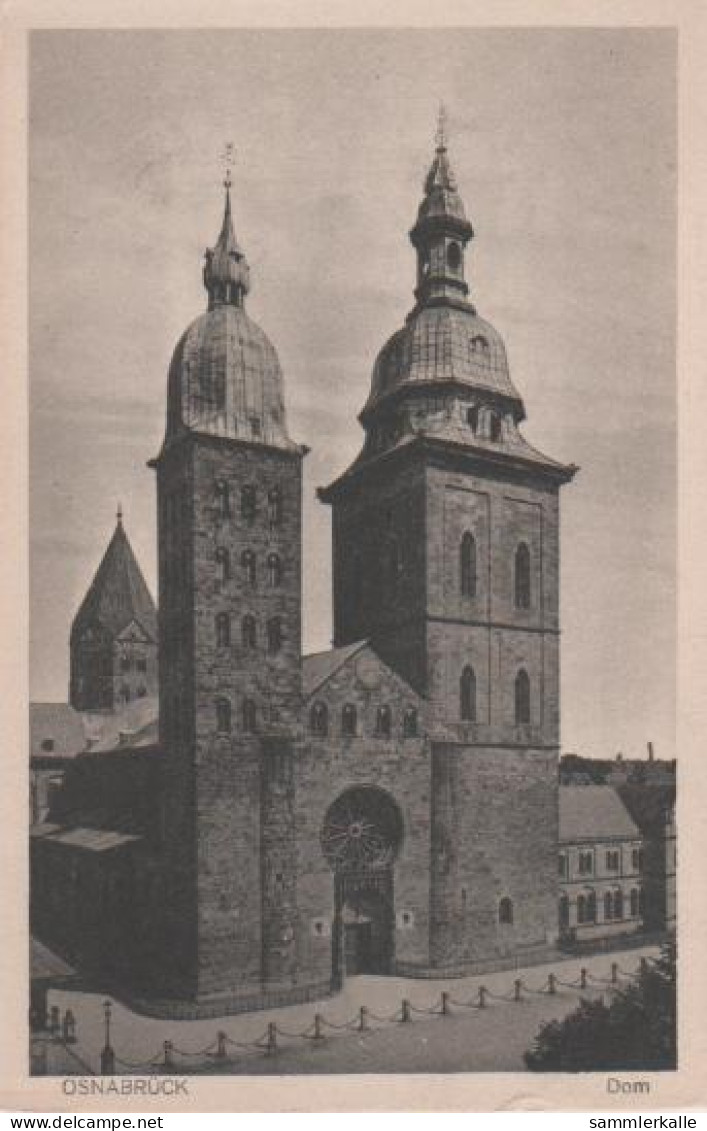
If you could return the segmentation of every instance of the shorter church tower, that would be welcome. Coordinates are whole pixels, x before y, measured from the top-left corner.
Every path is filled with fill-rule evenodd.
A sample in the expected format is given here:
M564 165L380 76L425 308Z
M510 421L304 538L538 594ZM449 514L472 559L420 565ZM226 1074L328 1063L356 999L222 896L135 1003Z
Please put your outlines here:
M286 424L282 374L275 348L243 309L250 286L250 269L234 233L228 180L223 223L215 247L207 251L203 275L209 308L188 327L176 347L169 370L166 436L154 467L157 473L160 616L160 745L164 753L166 784L162 805L162 835L165 864L165 944L173 965L170 978L180 993L197 998L210 994L259 992L261 985L288 982L294 963L292 918L295 898L294 822L292 818L292 741L297 728L301 689L301 464L305 449L290 441Z
M158 683L157 630L157 611L123 526L122 512L119 507L115 530L101 563L72 624L70 639L70 678L69 703L78 711L115 711L132 701L156 696Z

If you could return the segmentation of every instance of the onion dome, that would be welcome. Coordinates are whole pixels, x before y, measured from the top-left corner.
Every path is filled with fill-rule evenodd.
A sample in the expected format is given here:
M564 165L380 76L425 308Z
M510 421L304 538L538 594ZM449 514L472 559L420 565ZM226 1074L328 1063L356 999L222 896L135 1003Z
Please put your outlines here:
M223 223L215 247L206 251L203 279L208 295L208 309L189 326L177 344L169 369L166 443L188 432L197 432L292 450L299 449L287 436L282 369L274 347L264 332L245 312L244 299L250 288L250 269L234 233L231 211L230 184L227 180Z

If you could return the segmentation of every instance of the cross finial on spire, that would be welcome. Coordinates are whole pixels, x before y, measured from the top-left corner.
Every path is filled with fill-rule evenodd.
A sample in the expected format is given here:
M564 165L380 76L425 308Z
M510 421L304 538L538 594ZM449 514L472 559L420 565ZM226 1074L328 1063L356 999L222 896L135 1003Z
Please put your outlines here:
M118 501L117 509L116 518L118 525L122 525L123 512L122 508L122 504Z
M446 109L443 103L440 103L438 114L438 123L435 137L437 150L445 150L447 141L447 132L448 118Z
M224 186L227 191L230 190L232 183L231 175L233 166L235 162L235 147L232 142L228 142L225 146L224 152L221 159L225 169L225 175Z

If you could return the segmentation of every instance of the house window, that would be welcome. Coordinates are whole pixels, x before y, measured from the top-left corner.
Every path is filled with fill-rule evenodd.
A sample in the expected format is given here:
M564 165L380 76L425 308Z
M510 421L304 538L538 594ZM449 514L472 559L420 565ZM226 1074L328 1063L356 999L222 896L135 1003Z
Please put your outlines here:
M268 583L271 588L278 588L282 583L282 565L280 557L275 553L269 553L267 560Z
M559 903L559 923L561 928L565 928L569 926L569 900L567 896L563 894L560 898Z
M244 698L242 706L242 728L244 733L250 734L255 733L257 726L257 713L255 701L249 698Z
M460 680L460 716L462 721L475 722L477 713L476 704L476 678L473 668L468 664L463 671Z
M146 687L144 685L140 685L137 689L137 697L140 698L146 697L147 693Z
M578 858L578 872L582 875L589 875L593 874L594 868L594 859L592 851L580 851Z
M121 660L121 671L126 672L130 671L132 667L132 661L130 656L123 656Z
M328 710L326 704L321 702L317 702L312 705L310 712L310 729L313 734L319 737L326 737L328 733Z
M392 717L390 707L385 705L378 708L376 716L376 736L387 739L390 738L392 727Z
M128 703L131 699L131 693L130 689L127 685L123 685L121 689L120 697L123 702Z
M531 716L530 705L530 683L528 675L525 669L520 669L516 675L515 684L515 721L516 725L525 725L530 723Z
M413 738L417 736L418 732L418 716L415 708L411 707L405 710L403 718L403 736L406 738Z
M504 924L513 925L513 904L511 898L505 897L499 901L498 916L499 924Z
M459 244L452 242L447 246L447 264L453 271L457 271L459 269L461 262L461 252Z
M469 353L471 358L480 356L485 359L489 353L489 344L487 339L482 335L478 334L473 336L469 342Z
M613 917L613 897L611 892L606 892L604 896L604 919L609 922Z
M624 904L623 893L619 888L614 892L613 901L613 910L614 912L613 917L618 920L623 919L624 909Z
M241 560L241 564L246 582L249 586L254 587L256 583L256 560L255 555L252 550L246 550L242 553Z
M231 733L231 706L229 701L225 699L218 699L216 702L217 728L219 733Z
M639 897L637 888L633 888L630 893L630 914L633 919L639 915Z
M466 418L467 424L471 427L474 434L477 434L479 423L479 405L473 405L466 410Z
M221 518L226 518L230 517L230 494L228 484L223 480L218 480L215 485L215 495L216 505L218 513Z
M268 520L271 527L279 526L282 522L283 516L283 510L282 493L279 487L274 487L268 493Z
M475 540L470 532L466 532L463 536L460 546L460 590L463 597L476 597L477 575L477 561Z
M276 654L281 650L282 644L282 623L280 617L274 617L269 620L267 624L267 646L269 654Z
M594 891L590 891L587 896L586 907L586 922L591 923L596 923L597 915L597 905L596 894Z
M514 586L515 606L519 609L529 609L531 601L530 554L529 548L525 543L521 543L516 549L514 565Z
M606 853L606 867L608 871L616 872L619 870L620 860L620 854L618 850L608 850Z
M567 858L565 854L560 854L558 858L558 873L560 878L567 878L568 869L567 866Z
M55 743L53 738L45 738L41 743L41 747L42 751L49 753L54 751L55 747Z
M228 581L230 577L230 556L229 552L226 548L220 547L216 550L215 558L219 568L219 575L222 582Z
M256 515L256 497L255 488L251 485L244 485L241 489L241 516L244 521L250 524L254 522Z
M136 661L136 667L137 671L142 672L147 672L147 661L145 656L139 656Z
M577 920L578 924L583 925L586 921L586 898L584 894L580 894L577 898Z
M643 869L643 850L635 847L632 851L632 867L634 871L641 872Z
M251 433L253 437L260 437L262 432L261 419L260 417L254 416L250 418Z
M501 439L501 428L502 430L501 418L495 413L489 413L489 438L495 442Z
M644 916L645 912L645 897L644 890L642 887L638 889L638 913L640 917Z
M249 652L255 650L257 642L257 631L255 618L249 614L242 618L241 627L241 633L242 647Z
M216 630L217 646L221 648L226 648L230 646L230 618L227 613L221 612L216 617Z
M357 731L357 710L355 705L351 704L345 704L342 710L342 733L346 736L355 736Z

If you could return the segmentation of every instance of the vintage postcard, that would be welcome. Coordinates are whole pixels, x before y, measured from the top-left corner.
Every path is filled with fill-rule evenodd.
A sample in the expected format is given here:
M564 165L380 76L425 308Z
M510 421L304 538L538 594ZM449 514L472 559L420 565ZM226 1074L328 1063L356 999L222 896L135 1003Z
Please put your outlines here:
M690 74L707 26L696 6L586 5L581 23L559 4L510 5L490 21L483 6L399 6L394 18L346 9L146 7L137 19L108 6L6 7L3 233L6 436L7 780L7 1004L15 1019L4 1036L4 1108L175 1110L697 1110L707 1099L700 1077L704 908L698 694L698 545L700 365L695 347L700 254L701 94Z

